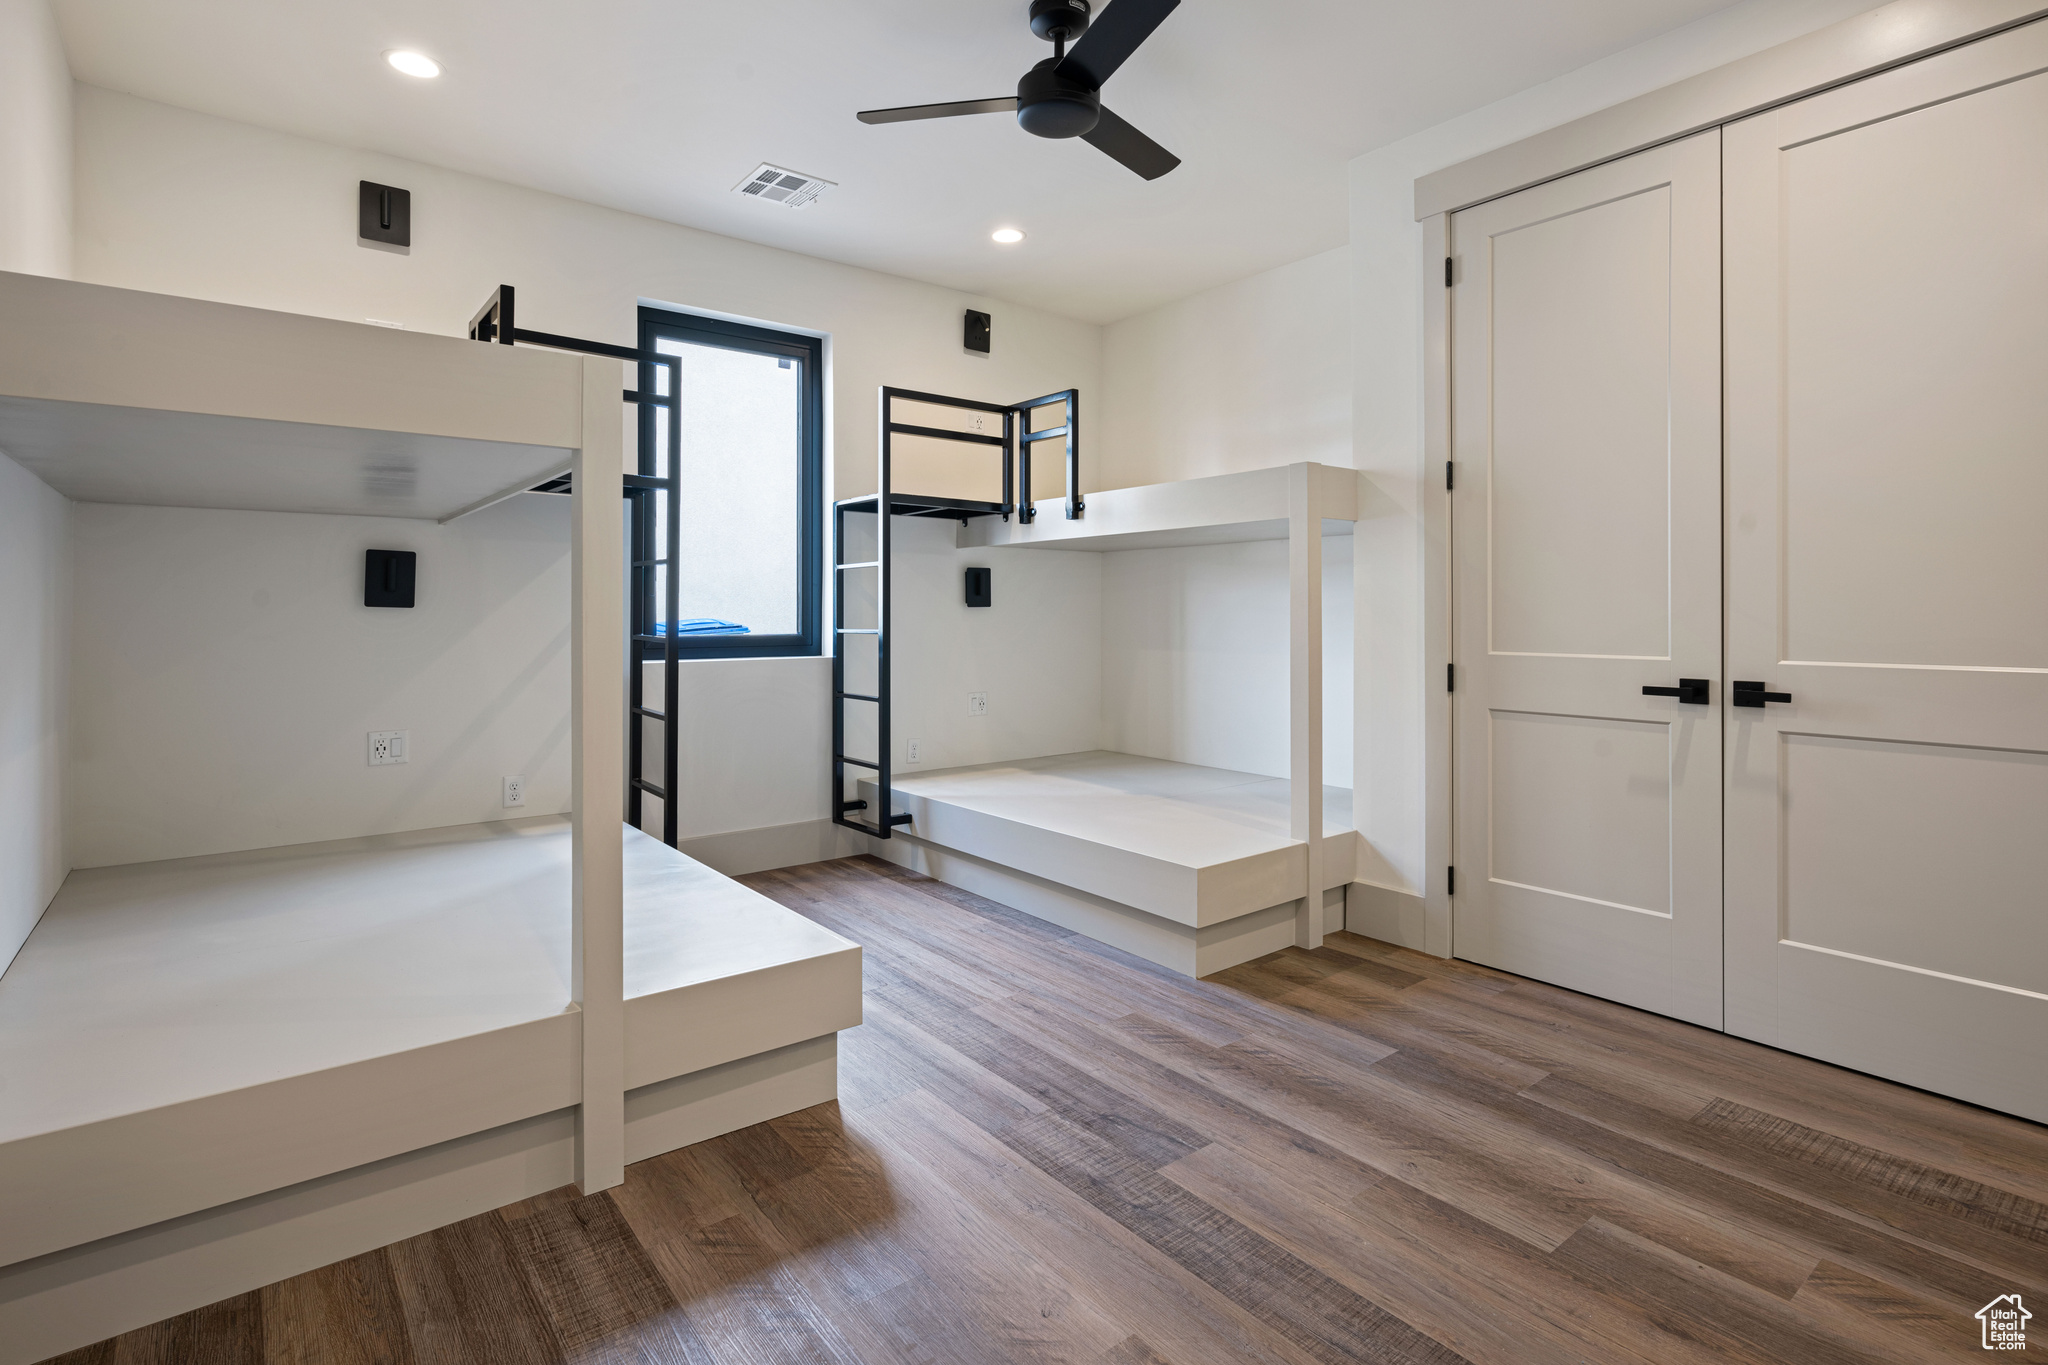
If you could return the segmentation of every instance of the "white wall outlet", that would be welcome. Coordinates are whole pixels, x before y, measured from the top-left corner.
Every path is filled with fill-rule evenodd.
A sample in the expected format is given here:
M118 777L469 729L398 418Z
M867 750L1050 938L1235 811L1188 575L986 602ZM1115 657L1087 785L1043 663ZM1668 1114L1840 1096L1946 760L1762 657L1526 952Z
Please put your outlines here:
M409 731L368 732L368 763L372 766L407 763L409 759Z
M521 807L525 804L523 776L505 776L502 781L502 805L507 808Z
M988 714L988 701L987 694L982 692L969 693L968 702L968 715L973 716L979 716Z
M908 739L906 743L906 764L921 764L921 741L916 739Z

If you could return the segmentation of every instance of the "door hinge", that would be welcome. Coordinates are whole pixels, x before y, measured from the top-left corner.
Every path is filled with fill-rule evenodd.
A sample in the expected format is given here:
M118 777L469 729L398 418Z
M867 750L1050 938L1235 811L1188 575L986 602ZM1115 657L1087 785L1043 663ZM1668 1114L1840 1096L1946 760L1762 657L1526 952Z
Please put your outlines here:
M1455 896L1456 891L1455 882L1455 866L1447 867L1447 895Z
M1447 676L1446 689L1448 693L1455 693L1455 664L1450 662L1447 666Z
M1454 287L1454 257L1446 256L1444 263L1444 284L1447 289Z
M1446 492L1454 491L1454 461L1446 460Z

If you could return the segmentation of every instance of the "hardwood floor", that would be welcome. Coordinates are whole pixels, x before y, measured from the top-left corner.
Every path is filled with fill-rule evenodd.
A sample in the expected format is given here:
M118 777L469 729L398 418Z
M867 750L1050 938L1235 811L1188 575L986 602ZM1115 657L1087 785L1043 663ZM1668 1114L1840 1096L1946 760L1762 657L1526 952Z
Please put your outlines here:
M1975 1310L2015 1290L2048 1311L2048 1129L1547 986L1345 935L1194 982L948 887L864 858L760 874L744 881L865 945L868 1022L842 1036L841 1101L630 1167L625 1186L587 1199L563 1190L59 1358L67 1365L416 1365L574 1362L1189 1365L1229 1362L1513 1363L1874 1362L1982 1359Z

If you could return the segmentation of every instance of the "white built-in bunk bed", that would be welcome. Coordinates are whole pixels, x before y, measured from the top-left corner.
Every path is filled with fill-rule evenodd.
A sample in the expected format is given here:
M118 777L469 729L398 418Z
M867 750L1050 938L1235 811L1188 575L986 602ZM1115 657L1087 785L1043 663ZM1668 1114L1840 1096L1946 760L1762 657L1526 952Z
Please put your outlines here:
M32 277L0 273L0 449L74 501L454 519L566 471L574 475L570 644L573 813L74 871L0 978L0 1365L33 1361L571 1182L590 1192L619 1183L628 1163L836 1096L836 1031L860 1022L859 948L623 824L622 368L619 363ZM401 489L372 476L397 462L411 471Z
M866 716L867 696L889 697L892 671L917 670L930 662L888 650L895 635L892 537L877 540L865 514L849 535L846 512L871 513L878 497L841 503L838 561L861 556L839 574L843 653L855 653L876 630L884 642L880 665L842 666L835 756L845 824L867 831L877 854L1190 975L1203 976L1290 946L1313 946L1342 926L1345 889L1355 878L1358 851L1349 789L1324 785L1324 537L1351 536L1358 513L1358 472L1310 463L1078 495L1077 399L1066 394L1065 423L1032 430L1034 408L1011 408L1001 430L1009 451L1053 438L1067 446L1065 498L1011 504L1011 490L1035 486L1028 468L1004 472L1002 502L899 492L904 476L891 460L891 443L976 440L941 405L974 411L971 402L884 390L881 484L898 517L957 519L960 550L1103 552L1270 541L1288 543L1287 778L1099 749L932 770L906 769L885 700L879 725ZM943 466L928 458L911 477L929 484L944 478ZM893 409L907 400L919 426L892 420ZM880 571L879 590L851 570ZM890 822L876 820L886 784Z

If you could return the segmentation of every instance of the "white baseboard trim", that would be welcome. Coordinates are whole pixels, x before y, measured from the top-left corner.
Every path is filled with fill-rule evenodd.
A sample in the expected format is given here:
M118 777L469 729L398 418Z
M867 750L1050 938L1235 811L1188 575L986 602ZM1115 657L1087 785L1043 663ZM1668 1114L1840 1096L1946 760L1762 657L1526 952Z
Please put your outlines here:
M677 850L728 877L868 853L868 837L822 819L680 838Z
M1363 882L1353 882L1347 888L1345 926L1350 932L1426 953L1427 903L1423 897Z
M570 1184L574 1178L574 1111L564 1109L0 1268L0 1365L29 1365L112 1336ZM627 1160L637 1161L836 1098L836 1033L627 1092Z
M837 1098L837 1032L629 1091L626 1097L626 1160L633 1163Z
M889 861L1097 940L1191 977L1207 976L1293 945L1295 901L1286 902L1211 926L1191 927L1090 893L930 843L899 831L888 841L874 841L872 852ZM1344 887L1324 893L1324 923L1333 927L1342 922Z

